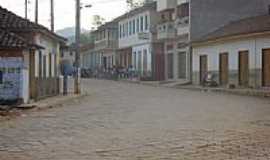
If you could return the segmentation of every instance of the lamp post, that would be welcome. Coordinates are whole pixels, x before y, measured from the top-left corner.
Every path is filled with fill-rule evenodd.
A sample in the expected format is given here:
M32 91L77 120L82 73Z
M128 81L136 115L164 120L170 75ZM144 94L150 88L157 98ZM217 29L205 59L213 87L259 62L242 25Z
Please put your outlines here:
M79 94L81 93L80 74L80 40L81 28L80 17L81 12L80 12L83 7L82 8L80 1L81 0L76 0L76 23L75 40L75 60L76 74L74 84L75 94ZM85 5L84 7L86 8L90 8L93 6L91 5Z

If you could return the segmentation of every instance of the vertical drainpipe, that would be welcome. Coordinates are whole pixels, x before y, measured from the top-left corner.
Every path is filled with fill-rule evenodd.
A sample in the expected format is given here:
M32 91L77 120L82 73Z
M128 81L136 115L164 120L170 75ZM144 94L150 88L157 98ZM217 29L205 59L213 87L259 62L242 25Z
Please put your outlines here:
M193 60L193 54L192 56L193 50L191 42L191 25L192 27L191 20L191 4L192 0L190 0L189 3L189 66L190 64L189 71L190 73L188 83L191 83L192 85L193 73L193 62L192 58Z
M193 49L190 43L189 51L190 57L189 55L190 60L189 58L190 63L189 61L190 65L189 72L190 72L189 83L193 84L192 83L193 75L193 56L192 52L193 54Z

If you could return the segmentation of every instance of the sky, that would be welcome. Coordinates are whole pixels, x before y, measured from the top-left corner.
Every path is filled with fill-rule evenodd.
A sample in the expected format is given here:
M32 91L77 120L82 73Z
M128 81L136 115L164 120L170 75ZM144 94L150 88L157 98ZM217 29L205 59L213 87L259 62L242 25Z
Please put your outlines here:
M91 4L93 8L86 8L82 10L81 15L81 24L84 29L90 30L92 26L92 19L93 15L99 15L103 17L108 21L109 21L122 14L126 12L127 10L126 0L81 0L81 3L85 5ZM57 30L69 27L75 26L75 0L55 0L55 29ZM39 23L49 28L50 26L50 0L39 0ZM24 17L24 4L25 0L0 0L0 5L5 8L23 17ZM30 3L28 9L28 13L29 17L33 22L34 18L34 6L35 0L28 0Z

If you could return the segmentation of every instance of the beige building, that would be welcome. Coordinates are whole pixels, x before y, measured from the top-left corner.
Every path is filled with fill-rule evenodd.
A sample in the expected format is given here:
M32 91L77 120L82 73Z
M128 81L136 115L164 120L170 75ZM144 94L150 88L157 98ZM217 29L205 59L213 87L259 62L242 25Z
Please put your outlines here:
M218 0L206 0L202 1L194 0L157 0L157 10L161 19L157 27L157 35L158 39L163 46L164 62L164 80L187 82L191 82L192 76L192 49L190 42L194 41L211 32L223 26L231 21L233 21L248 17L266 14L268 11L269 0L262 0L258 1L254 0L228 0L224 1Z
M140 76L151 77L152 75L152 68L153 62L152 60L154 52L154 43L156 39L156 35L154 30L153 30L158 20L158 16L156 12L156 2L152 3L148 3L141 7L135 9L117 18L119 22L118 23L118 33L119 41L118 45L119 47L118 51L117 60L118 65L124 67L128 67L132 65Z
M216 82L220 85L226 86L230 84L241 87L251 87L253 88L270 87L270 15L266 15L262 16L258 16L244 19L232 22L194 42L193 43L193 84L201 84L206 74L213 74Z

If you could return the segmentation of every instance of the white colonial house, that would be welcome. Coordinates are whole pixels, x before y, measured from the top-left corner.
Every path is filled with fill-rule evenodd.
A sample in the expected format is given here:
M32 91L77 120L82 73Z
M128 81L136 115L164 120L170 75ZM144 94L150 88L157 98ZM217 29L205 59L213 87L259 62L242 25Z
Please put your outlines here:
M118 47L118 25L117 20L113 20L113 21L106 23L98 28L97 30L92 33L94 36L94 52L91 54L94 59L96 66L98 66L106 69L111 68L116 64L116 54Z
M117 61L117 65L128 68L131 64L137 71L141 76L151 76L152 68L152 64L153 44L155 39L155 35L153 33L153 29L157 22L158 17L156 11L156 2L152 3L149 3L141 7L135 9L118 18L118 34L119 36Z
M193 42L193 83L198 84L202 83L205 77L205 75L210 74L214 76L214 80L219 84L224 86L231 85L242 87L261 88L263 87L270 88L270 15L264 15L243 19L238 21L234 21L222 27L198 40Z

